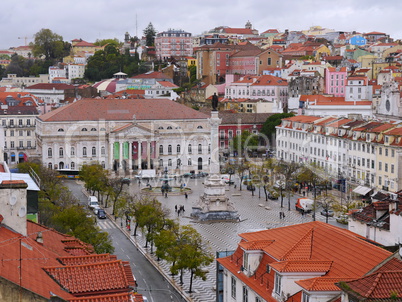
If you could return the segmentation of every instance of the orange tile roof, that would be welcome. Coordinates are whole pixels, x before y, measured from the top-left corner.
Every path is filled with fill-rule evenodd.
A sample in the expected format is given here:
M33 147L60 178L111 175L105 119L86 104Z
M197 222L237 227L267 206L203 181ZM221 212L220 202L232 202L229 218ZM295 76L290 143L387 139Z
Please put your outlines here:
M143 297L141 294L129 293L122 293L120 294L106 295L98 296L94 296L70 299L69 302L126 302L130 301L131 302L144 302Z
M60 257L59 256L58 261L64 265L74 265L91 264L101 262L114 261L118 258L114 255L106 254L90 254L92 255L78 256L64 257Z
M396 293L395 301L402 301L402 270L397 271L390 271L374 273L359 279L354 280L345 282L345 283L348 288L344 290L347 292L352 291L354 295L364 299L366 301L379 301L383 299L387 301L392 301L391 297L392 293ZM341 283L339 287L344 288Z
M208 116L196 110L167 99L83 99L81 100L64 106L40 116L39 117L40 120L48 122L73 121L96 121L100 120L113 121L132 121L134 114L137 120L159 120L192 119L206 119Z
M303 288L309 291L339 291L339 288L334 284L341 281L351 280L349 279L351 278L335 278L320 277L316 278L312 278L298 281L294 282Z
M106 262L71 266L50 266L43 267L43 270L59 283L62 288L68 292L75 295L80 294L80 295L87 294L95 295L106 291L109 293L113 292L126 291L131 286L136 286L127 277L124 267L125 263L120 260Z
M258 250L262 249L267 246L273 243L273 241L271 240L260 240L262 241L244 242L239 243L239 246L246 250Z
M268 301L276 301L272 298L273 282L274 275L265 271L267 265L282 269L287 268L286 264L278 264L282 262L288 262L289 267L300 272L317 269L329 269L325 276L317 278L316 274L313 279L299 280L303 286L312 290L336 290L335 282L361 277L379 263L388 257L391 253L366 241L364 237L347 230L343 229L318 221L254 232L240 234L242 246L247 242L274 240L271 244L264 246L261 251L263 256L259 265L253 276L249 277L245 274L238 273L243 262L243 250L239 246L233 255L223 258L219 258L218 262L264 299ZM316 263L315 268L309 267L310 260Z
M277 271L282 272L320 272L325 273L329 271L332 265L332 261L326 261L306 260L294 260L290 261L286 261L278 262L270 264L271 267Z

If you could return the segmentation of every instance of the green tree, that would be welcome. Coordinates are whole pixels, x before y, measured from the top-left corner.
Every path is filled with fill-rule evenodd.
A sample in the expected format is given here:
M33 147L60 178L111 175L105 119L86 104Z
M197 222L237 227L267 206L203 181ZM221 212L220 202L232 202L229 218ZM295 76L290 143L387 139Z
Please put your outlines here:
M121 42L116 38L112 39L97 39L93 44L97 46L113 45L118 48L122 46L123 43Z
M281 187L283 187L288 196L288 208L289 212L291 210L290 203L290 199L292 191L294 187L294 183L296 182L297 178L297 176L300 172L300 166L297 162L291 161L293 162L286 162L282 160L281 160L277 162L275 169L276 173L278 173L281 177L282 178L281 183ZM281 207L283 207L283 196L281 193Z
M152 23L150 22L146 28L145 28L143 32L146 39L146 46L154 46L155 37L157 32L156 31Z
M182 227L179 243L180 245L180 254L178 259L175 264L175 268L177 272L180 270L186 270L190 272L190 278L189 293L193 292L192 291L193 278L200 278L205 281L206 279L207 272L204 267L210 265L214 259L214 258L210 250L203 241L201 235L191 226L187 225Z
M65 56L69 54L71 45L67 42L64 42L62 36L59 35L53 32L49 29L42 29L34 35L34 42L30 44L32 47L34 57L39 57L44 56L46 61L57 59L61 59Z
M258 147L259 139L258 141L258 136L249 132L248 130L244 130L240 135L236 135L231 142L231 146L233 150L235 150L238 152L239 156L243 155L248 150L256 149Z
M276 132L276 126L280 125L282 119L294 116L294 114L292 113L276 113L278 114L274 114L268 118L267 119L264 123L261 129L261 133L263 133L268 139L271 146L273 145L274 136Z

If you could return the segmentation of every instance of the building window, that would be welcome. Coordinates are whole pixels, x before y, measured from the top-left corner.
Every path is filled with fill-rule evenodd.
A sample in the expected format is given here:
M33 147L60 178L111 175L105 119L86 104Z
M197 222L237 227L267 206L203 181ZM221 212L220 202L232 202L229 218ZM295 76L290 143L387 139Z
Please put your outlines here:
M11 130L10 132L10 136L14 136L14 130Z
M92 147L92 156L96 156L96 147Z
M188 160L188 166L192 166L192 160L190 157Z
M27 141L27 147L30 148L31 148L31 141Z
M48 148L48 157L50 157L51 159L52 155L52 148Z
M71 162L71 166L70 164L71 168L71 169L75 169L75 162Z
M19 147L22 148L23 148L23 141L19 141Z
M391 173L394 173L394 164L391 164Z
M190 143L188 146L188 154L192 154L192 146Z
M106 150L104 146L102 146L101 149L101 155L105 156L103 155L105 155L105 150Z
M168 145L168 155L171 155L172 153L172 145Z
M302 294L302 302L309 302L310 300L309 301L310 296L304 292Z
M280 276L277 272L275 275L275 283L274 287L275 286L274 290L277 295L281 295L281 282L282 276Z
M64 155L64 150L61 146L59 149L59 157L61 157L61 159Z
M382 155L382 147L380 147L379 150L379 155Z
M177 145L177 154L180 154L181 150L181 146L179 145Z
M83 157L86 157L87 155L87 148L85 147L83 147Z
M202 154L202 145L200 144L198 144L198 154Z
M31 131L29 130L27 130L27 135L28 137L31 136Z
M163 155L163 145L159 145L159 154L162 155Z
M75 156L75 148L73 147L71 147L70 155L73 156Z
M168 159L168 166L171 167L172 165L172 159Z
M235 299L236 297L236 280L232 275L231 280L231 297Z
M242 295L242 301L244 302L248 302L248 288L245 286L243 286Z

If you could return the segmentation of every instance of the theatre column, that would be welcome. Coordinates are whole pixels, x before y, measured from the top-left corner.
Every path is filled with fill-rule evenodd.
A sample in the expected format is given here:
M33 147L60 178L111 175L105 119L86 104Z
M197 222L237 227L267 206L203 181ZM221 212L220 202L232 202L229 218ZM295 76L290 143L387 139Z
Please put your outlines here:
M128 144L129 144L128 153L128 166L129 164L128 170L131 175L132 172L132 168L133 164L132 159L133 158L132 149L133 142L131 141L129 141Z
M142 141L138 141L138 171L141 171L142 169Z
M150 161L151 163L151 142L147 141L146 140L147 148L147 167L149 170L151 166Z
M119 142L119 172L122 172L123 170L123 144L120 140Z

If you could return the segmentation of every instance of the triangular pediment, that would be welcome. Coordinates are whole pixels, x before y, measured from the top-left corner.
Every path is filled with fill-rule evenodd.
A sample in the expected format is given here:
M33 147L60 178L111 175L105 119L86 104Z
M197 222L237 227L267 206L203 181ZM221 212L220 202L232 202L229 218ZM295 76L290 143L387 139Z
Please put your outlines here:
M148 136L153 134L151 130L136 123L130 123L125 125L117 127L111 131L111 133L116 135L133 136Z

